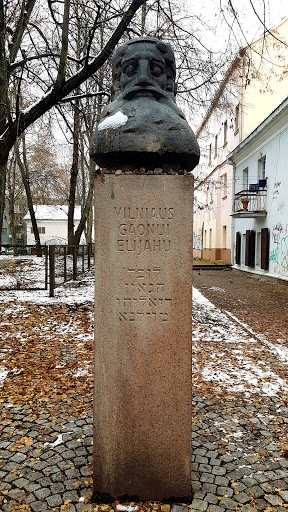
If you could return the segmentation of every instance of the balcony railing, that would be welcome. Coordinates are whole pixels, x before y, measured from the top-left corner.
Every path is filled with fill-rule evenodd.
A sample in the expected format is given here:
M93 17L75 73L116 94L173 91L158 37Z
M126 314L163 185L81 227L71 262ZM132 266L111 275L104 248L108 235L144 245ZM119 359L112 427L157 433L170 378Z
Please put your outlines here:
M232 211L232 215L237 216L245 216L250 217L259 216L263 216L267 214L266 205L267 191L266 186L260 187L258 182L258 184L249 185L249 190L243 190L235 194ZM259 180L262 181L267 181L265 180Z

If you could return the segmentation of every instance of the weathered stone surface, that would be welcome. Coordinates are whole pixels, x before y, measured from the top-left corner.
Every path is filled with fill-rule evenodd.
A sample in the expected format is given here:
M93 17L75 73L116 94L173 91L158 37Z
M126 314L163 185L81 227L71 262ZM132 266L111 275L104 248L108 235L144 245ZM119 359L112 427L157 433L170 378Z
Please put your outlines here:
M191 395L191 347L192 225L192 176L167 176L113 175L96 175L95 198L95 361L94 448L94 492L109 494L114 498L129 494L145 499L159 500L173 496L191 498Z

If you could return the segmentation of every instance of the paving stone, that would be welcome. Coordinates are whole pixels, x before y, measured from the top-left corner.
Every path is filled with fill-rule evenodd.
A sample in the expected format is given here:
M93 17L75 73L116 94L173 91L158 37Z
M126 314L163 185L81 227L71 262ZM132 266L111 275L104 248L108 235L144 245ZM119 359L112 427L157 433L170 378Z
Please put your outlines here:
M222 499L219 504L222 508L225 508L229 510L229 512L235 510L235 509L238 505L238 503L230 498L228 497Z
M219 486L218 488L217 486L217 495L221 496L232 497L234 493L232 489L228 487L223 487Z
M64 493L62 497L63 503L68 499L75 502L79 502L79 496L76 490L72 490ZM69 511L70 512L70 508Z
M216 495L215 497L215 495L211 493L207 493L207 495L205 497L205 501L207 501L210 505L210 503L216 505L220 502L219 501L217 497Z
M234 498L240 503L243 504L248 503L246 502L250 501L250 497L247 493L242 491L238 494L235 494Z
M22 453L18 452L19 453L15 453L10 459L10 461L17 462L21 463L22 462L26 459L26 455Z
M253 475L253 479L254 477L256 481L257 479L257 482L262 483L266 482L268 481L268 477L262 473L256 473Z
M225 468L224 467L220 467L216 466L217 467L213 467L212 472L215 475L223 476L227 474L227 472Z
M211 508L212 512L223 512L223 508L219 507L221 506L214 505L213 506L208 508L208 510L209 512ZM255 512L255 510L253 511Z
M221 464L221 460L219 459L211 458L210 461L210 465L213 466L220 466Z
M43 474L39 471L35 471L35 470L29 473L29 479L30 481L34 481L38 480L43 477Z
M9 498L20 501L21 499L25 498L25 491L21 489L10 489L10 490L8 494Z
M203 473L200 478L200 480L201 482L214 483L215 478L214 475L207 473Z
M199 456L201 455L196 455L195 458L195 462L199 463L200 464L208 464L209 461L207 457Z
M2 492L8 489L8 490L12 488L10 487L12 487L10 483L3 481L4 482L0 482L0 491L2 491Z
M21 489L26 487L28 485L29 481L28 479L24 478L20 478L16 480L15 479L13 483L19 488Z
M16 471L20 468L20 465L18 463L14 462L7 462L2 468L2 470L7 472Z
M80 457L75 457L73 460L73 464L76 466L82 466L86 464L87 462L87 455L86 457L78 456Z
M280 505L281 502L282 504L283 498L282 500L279 496L271 494L265 494L265 498L271 505L275 506Z
M243 479L242 480L245 486L246 485L247 487L251 487L257 484L257 481L252 477L248 477L244 475Z
M87 466L80 468L80 471L81 475L85 476L89 476L92 475L92 468L88 467L90 466Z
M198 512L198 511L205 512L208 508L208 502L196 499L193 499L191 506L192 508L193 509Z
M25 490L29 492L33 492L38 489L40 488L40 484L33 482L29 482L25 488Z
M49 488L46 487L42 487L34 491L34 494L38 500L44 499L51 495L51 492Z
M216 476L215 479L215 484L218 486L228 486L229 482L228 478L221 476Z
M249 494L254 497L257 498L261 496L263 496L263 489L261 489L261 487L257 485L256 485L249 488Z
M30 502L30 507L33 511L34 512L43 512L47 510L48 510L47 503L45 502L40 501L36 501L31 503Z
M216 485L211 483L205 482L202 487L203 491L209 493L215 494L216 492L217 487Z
M281 488L283 490L287 490L288 488L288 483L287 479L288 475L288 473L287 471L286 481L282 480L273 480L273 484L275 487L276 488Z
M241 508L241 512L255 512L255 509L252 505L248 504L247 504L242 507ZM264 510L264 508L259 508L259 510ZM266 509L266 506L265 507Z
M57 495L50 496L47 498L47 502L50 507L56 507L62 504L62 499L60 494L55 494Z
M52 494L57 494L62 492L66 489L65 488L63 484L64 483L59 482L55 483L54 482L51 486L50 484L50 489Z

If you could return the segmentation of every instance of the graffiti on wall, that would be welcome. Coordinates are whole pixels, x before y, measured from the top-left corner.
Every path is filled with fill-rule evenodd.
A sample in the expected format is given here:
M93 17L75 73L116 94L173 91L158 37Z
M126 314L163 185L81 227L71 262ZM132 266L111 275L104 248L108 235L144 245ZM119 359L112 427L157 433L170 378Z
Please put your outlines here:
M280 193L281 181L276 181L274 182L273 193L273 199L275 199L279 194Z
M288 274L288 224L284 225L280 223L275 224L272 230L271 237L273 245L272 245L269 257L269 260L275 264L274 272L281 274Z

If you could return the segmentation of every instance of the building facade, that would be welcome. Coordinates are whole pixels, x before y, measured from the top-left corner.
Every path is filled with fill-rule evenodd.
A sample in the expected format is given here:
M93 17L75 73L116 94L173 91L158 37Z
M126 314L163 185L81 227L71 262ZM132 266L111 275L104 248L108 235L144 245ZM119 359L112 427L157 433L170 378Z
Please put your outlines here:
M58 245L67 244L68 230L68 205L34 205L35 213L41 244L47 244L51 243ZM24 221L26 225L26 245L35 245L35 240L32 225L29 212L24 216ZM75 230L77 227L81 218L81 207L76 205L74 214ZM80 244L85 244L85 235L83 234L80 241Z
M232 227L231 216L232 197L234 185L232 168L227 162L227 155L235 148L272 112L287 95L288 73L288 50L286 46L278 41L288 41L288 21L286 18L273 32L277 38L267 34L239 52L226 74L196 135L201 149L201 162L195 171L195 176L194 251L195 257L213 260L222 260L228 263L231 262Z
M232 217L232 263L236 268L260 274L264 274L278 278L288 280L288 204L287 197L288 183L287 160L288 136L288 96L255 130L228 155L228 162L233 166Z

